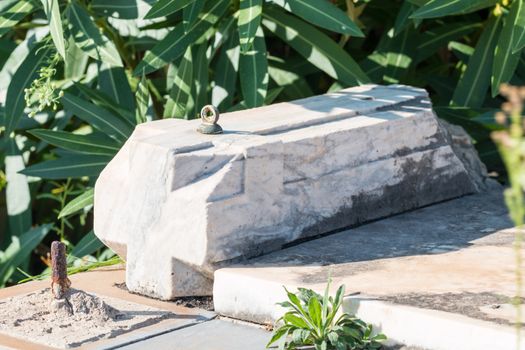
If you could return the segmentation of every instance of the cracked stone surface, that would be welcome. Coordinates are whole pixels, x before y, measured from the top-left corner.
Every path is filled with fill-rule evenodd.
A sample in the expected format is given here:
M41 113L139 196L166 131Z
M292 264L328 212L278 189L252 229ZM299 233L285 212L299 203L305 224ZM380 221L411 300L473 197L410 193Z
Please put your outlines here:
M214 270L240 260L277 250L292 242L482 190L487 186L485 171L463 130L438 122L425 90L398 85L384 86L368 85L325 95L243 111L225 114L219 122L225 131L222 135L201 135L195 131L201 121L164 120L140 125L122 149L100 175L95 188L95 232L99 238L127 261L127 286L131 291L163 299L185 296L211 294Z

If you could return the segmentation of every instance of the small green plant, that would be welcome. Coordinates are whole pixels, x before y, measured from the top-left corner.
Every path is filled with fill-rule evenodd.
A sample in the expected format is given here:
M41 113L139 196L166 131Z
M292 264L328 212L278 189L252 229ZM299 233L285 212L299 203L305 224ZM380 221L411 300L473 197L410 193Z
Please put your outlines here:
M344 285L339 287L334 298L329 295L330 280L322 296L310 289L298 288L298 293L294 294L285 289L289 300L278 304L289 310L277 322L282 321L282 325L275 329L272 337L267 346L268 348L277 342L279 350L309 349L322 350L369 350L382 348L381 341L385 340L386 336L382 334L373 334L372 325L368 324L352 315L344 313L338 314L342 304L345 289Z

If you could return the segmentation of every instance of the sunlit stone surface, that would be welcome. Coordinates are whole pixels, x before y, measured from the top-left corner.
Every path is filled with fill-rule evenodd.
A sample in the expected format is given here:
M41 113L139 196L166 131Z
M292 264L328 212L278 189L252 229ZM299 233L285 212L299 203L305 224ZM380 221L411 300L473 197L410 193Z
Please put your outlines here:
M203 135L196 132L200 121L164 120L140 125L122 149L101 174L95 187L95 234L127 261L127 286L132 291L164 299L180 296L211 294L213 270L241 259L279 249L287 243L481 190L485 184L484 170L466 136L458 128L446 127L435 118L426 91L405 86L375 86L369 85L306 99L221 115L220 124L226 132L221 135Z

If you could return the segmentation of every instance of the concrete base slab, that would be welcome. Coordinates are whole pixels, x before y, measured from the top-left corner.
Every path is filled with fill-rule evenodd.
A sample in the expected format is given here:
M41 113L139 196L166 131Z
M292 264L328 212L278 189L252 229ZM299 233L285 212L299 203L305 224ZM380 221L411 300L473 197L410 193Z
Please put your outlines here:
M411 339L404 334L425 335L435 331L435 336L460 338L479 333L491 334L480 330L484 327L494 327L499 339L505 338L512 345L514 331L507 316L496 313L488 314L482 311L496 303L506 305L510 297L516 295L514 250L512 244L515 232L509 219L499 188L488 192L464 197L403 214L294 246L282 251L273 253L230 268L221 269L215 272L214 298L215 310L221 314L240 319L270 324L283 313L276 303L287 299L282 286L291 290L301 286L322 292L329 275L333 280L333 288L345 283L347 294L371 296L375 302L388 303L388 308L372 317L367 308L371 301L362 302L357 311L357 315L384 328L387 336L410 345L441 349L466 349L470 347L433 347L415 338ZM396 315L410 306L400 305L410 299L413 308L429 319L436 317L432 308L455 313L465 331L447 333L436 327L425 327L430 321L425 319L422 330L415 327L424 318L404 313L414 322L414 328ZM395 317L406 333L399 332L399 328L385 328ZM444 299L462 298L461 307ZM516 349L506 345L494 347L500 349ZM486 324L479 329L479 322Z
M264 349L271 336L271 333L258 326L235 323L230 320L214 320L190 327L188 327L153 338L145 342L138 343L120 348L123 350L141 350L146 348L150 349L161 350L183 349L186 350L204 350L208 349L219 350L260 350Z
M144 313L153 308L171 313L170 317L159 322L148 325L142 328L138 327L125 333L105 339L88 341L75 348L80 349L110 349L133 343L139 342L152 337L181 328L201 323L213 319L216 315L212 312L199 309L179 306L174 303L160 301L130 293L118 286L125 283L125 271L120 267L77 274L70 277L73 287L109 299L117 300L121 303L132 303L137 307L143 306ZM54 348L31 342L24 339L17 338L10 334L0 333L0 349L48 350ZM49 286L50 281L38 281L7 288L0 290L0 300L40 290ZM136 314L141 314L139 309Z

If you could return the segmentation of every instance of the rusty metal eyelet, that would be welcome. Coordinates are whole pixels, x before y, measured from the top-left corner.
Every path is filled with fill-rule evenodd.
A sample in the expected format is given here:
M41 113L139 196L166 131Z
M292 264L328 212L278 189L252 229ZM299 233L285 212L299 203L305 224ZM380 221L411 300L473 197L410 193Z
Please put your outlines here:
M211 105L205 105L201 110L200 114L202 122L200 126L198 127L197 131L203 134L221 134L223 131L222 127L216 123L219 121L219 111L215 106Z

